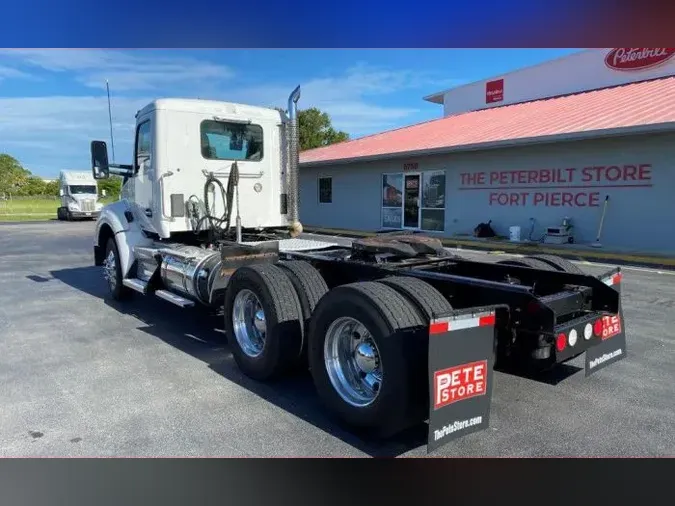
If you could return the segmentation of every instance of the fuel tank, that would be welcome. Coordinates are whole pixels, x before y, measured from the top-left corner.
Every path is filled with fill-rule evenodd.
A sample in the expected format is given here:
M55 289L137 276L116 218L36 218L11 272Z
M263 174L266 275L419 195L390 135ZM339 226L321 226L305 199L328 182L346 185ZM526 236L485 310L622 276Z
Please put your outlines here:
M163 284L170 290L207 305L211 303L212 287L218 274L221 261L220 251L185 245L173 245L168 249L164 249L160 251L162 259L160 269L160 274Z

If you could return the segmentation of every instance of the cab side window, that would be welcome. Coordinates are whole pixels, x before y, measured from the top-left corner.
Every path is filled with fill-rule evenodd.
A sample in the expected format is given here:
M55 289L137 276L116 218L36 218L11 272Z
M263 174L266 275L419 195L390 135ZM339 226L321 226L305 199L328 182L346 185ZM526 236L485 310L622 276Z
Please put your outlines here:
M152 147L151 128L151 124L149 119L138 126L136 135L135 154L135 173L138 173L140 166L151 158Z

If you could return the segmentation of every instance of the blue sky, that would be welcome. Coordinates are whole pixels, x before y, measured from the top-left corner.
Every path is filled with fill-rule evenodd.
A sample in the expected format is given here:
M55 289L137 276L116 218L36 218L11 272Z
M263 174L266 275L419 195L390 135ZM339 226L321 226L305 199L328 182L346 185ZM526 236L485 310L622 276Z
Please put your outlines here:
M284 106L289 92L299 83L303 88L300 108L316 106L330 114L336 127L356 137L440 117L442 106L422 101L423 96L468 82L479 80L571 53L578 49L407 50L85 50L80 49L52 50L0 50L0 151L13 155L32 172L43 177L55 177L61 169L89 169L89 142L93 139L109 140L108 114L104 80L109 79L112 98L116 161L122 164L131 160L134 113L152 99L164 97L198 97L267 106Z

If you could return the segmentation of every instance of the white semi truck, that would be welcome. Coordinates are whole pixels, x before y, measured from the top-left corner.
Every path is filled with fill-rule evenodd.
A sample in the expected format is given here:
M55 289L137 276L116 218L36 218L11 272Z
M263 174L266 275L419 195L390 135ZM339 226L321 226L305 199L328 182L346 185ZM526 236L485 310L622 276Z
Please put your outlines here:
M98 201L98 190L97 181L90 171L84 171L62 170L59 175L59 189L60 205L57 211L57 220L94 219L98 218L100 212L103 206Z
M222 309L228 345L239 368L248 376L261 382L308 366L320 398L337 417L351 427L384 437L429 420L429 451L453 439L488 427L495 361L539 370L551 368L586 353L586 374L594 373L626 355L626 344L620 298L621 272L617 267L598 277L587 275L575 265L559 257L543 255L494 263L475 262L449 254L438 239L414 233L383 233L343 246L303 235L299 220L297 103L300 96L299 86L290 94L287 112L224 102L176 99L156 100L136 113L134 160L130 165L109 164L105 141L91 142L92 172L97 180L115 173L124 177L121 199L102 208L95 230L94 257L115 300L133 299L132 295L155 296L182 308L198 305Z

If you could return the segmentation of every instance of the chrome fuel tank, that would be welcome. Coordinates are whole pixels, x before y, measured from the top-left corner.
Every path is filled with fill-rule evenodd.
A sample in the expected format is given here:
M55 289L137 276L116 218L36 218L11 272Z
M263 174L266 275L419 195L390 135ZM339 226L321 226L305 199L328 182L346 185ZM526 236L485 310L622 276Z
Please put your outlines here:
M168 289L207 305L210 304L211 288L218 271L221 257L219 251L184 245L172 245L171 247L160 251L162 259L160 273L162 281Z

